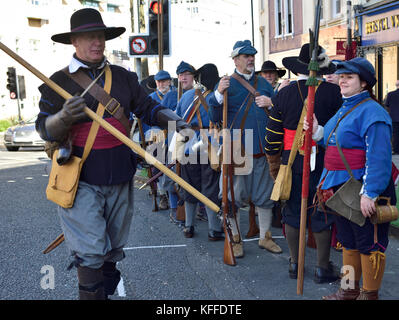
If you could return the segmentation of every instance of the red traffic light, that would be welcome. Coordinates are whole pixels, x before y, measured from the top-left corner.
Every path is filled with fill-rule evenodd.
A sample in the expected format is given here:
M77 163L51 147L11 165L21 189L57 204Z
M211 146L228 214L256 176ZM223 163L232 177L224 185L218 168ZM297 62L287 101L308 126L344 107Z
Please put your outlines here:
M158 4L158 1L152 1L150 4L150 8L154 14L159 15L157 14L162 13L162 3Z

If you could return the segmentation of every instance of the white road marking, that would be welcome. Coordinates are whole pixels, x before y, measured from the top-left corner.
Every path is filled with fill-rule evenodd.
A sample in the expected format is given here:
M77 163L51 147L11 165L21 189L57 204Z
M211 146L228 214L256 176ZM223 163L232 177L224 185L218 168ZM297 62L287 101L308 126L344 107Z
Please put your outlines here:
M188 246L185 244L181 244L183 245L169 245L151 246L147 246L129 247L122 249L125 250L129 250L144 249L148 249L165 248L173 248L180 247L184 247Z

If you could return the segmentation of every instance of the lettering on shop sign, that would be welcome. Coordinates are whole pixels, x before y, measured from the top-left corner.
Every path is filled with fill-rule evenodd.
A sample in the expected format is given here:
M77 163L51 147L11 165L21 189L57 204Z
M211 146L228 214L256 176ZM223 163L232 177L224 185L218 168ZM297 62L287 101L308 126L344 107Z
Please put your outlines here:
M370 34L382 31L391 29L392 28L399 28L399 15L394 15L392 16L383 18L368 22L365 24L365 28L366 34Z

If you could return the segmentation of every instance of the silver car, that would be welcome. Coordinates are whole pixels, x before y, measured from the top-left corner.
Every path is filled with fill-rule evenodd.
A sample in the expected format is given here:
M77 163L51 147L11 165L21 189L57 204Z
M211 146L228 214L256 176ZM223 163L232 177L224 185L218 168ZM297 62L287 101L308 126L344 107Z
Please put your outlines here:
M36 116L35 118L19 124L8 128L4 135L4 145L8 151L18 151L20 147L39 147L43 150L45 142L39 135L35 129L35 124Z

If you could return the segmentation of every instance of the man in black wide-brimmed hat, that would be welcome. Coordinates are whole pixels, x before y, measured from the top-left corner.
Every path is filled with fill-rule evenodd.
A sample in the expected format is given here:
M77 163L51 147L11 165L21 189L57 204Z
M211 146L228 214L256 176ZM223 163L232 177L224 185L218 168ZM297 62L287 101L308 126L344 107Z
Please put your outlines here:
M289 80L285 79L281 82L279 82L279 78L281 78L286 74L286 70L285 70L281 68L277 68L276 64L272 61L268 60L262 64L261 70L257 72L271 84L276 94L281 88L282 88L289 84Z
M272 98L273 105L266 129L266 151L272 176L276 178L279 170L280 162L286 165L294 142L295 134L299 123L304 103L308 93L306 82L309 76L308 65L310 61L310 51L309 44L303 44L299 56L287 57L282 60L283 65L289 70L298 76L298 81L293 81L287 86L279 91L277 95ZM298 152L292 165L292 184L290 197L286 202L282 212L285 234L290 253L289 272L290 278L297 278L298 262L302 180L303 162L303 137L299 141ZM313 232L317 250L317 265L314 276L314 281L319 283L336 281L338 277L332 265L329 260L331 243L331 228L333 220L331 215L312 208L308 210L307 224ZM319 46L318 59L320 69L317 74L319 85L316 90L314 112L318 120L322 118L323 125L333 116L341 105L341 96L339 86L323 81L322 76L335 72L335 65L330 62L323 48ZM311 171L309 181L309 196L308 203L313 203L313 199L319 179L323 169L324 157L324 149L313 144L311 159ZM300 130L303 135L304 131Z
M69 138L71 142L73 156L81 157L93 123L85 114L84 106L99 114L99 100L105 108L103 119L128 136L130 129L128 119L131 112L151 126L156 125L166 130L169 121L176 121L177 132L189 126L171 111L149 97L139 84L137 75L118 66L109 64L104 54L105 42L120 36L126 29L122 27L106 27L98 10L86 8L74 12L70 19L71 31L52 36L53 41L74 46L75 52L69 65L51 76L52 80L74 96L66 101L44 84L39 87L42 96L39 104L40 110L36 124L36 128L43 140L62 143ZM116 263L124 258L123 248L127 240L132 217L133 199L133 178L136 168L136 157L132 150L103 129L99 128L89 155L82 166L77 193L72 208L57 207L66 243L74 259L72 265L77 267L80 299L105 299L114 293L120 279L120 273L116 268ZM97 88L82 97L78 95L87 87L82 79L92 82L96 78Z

